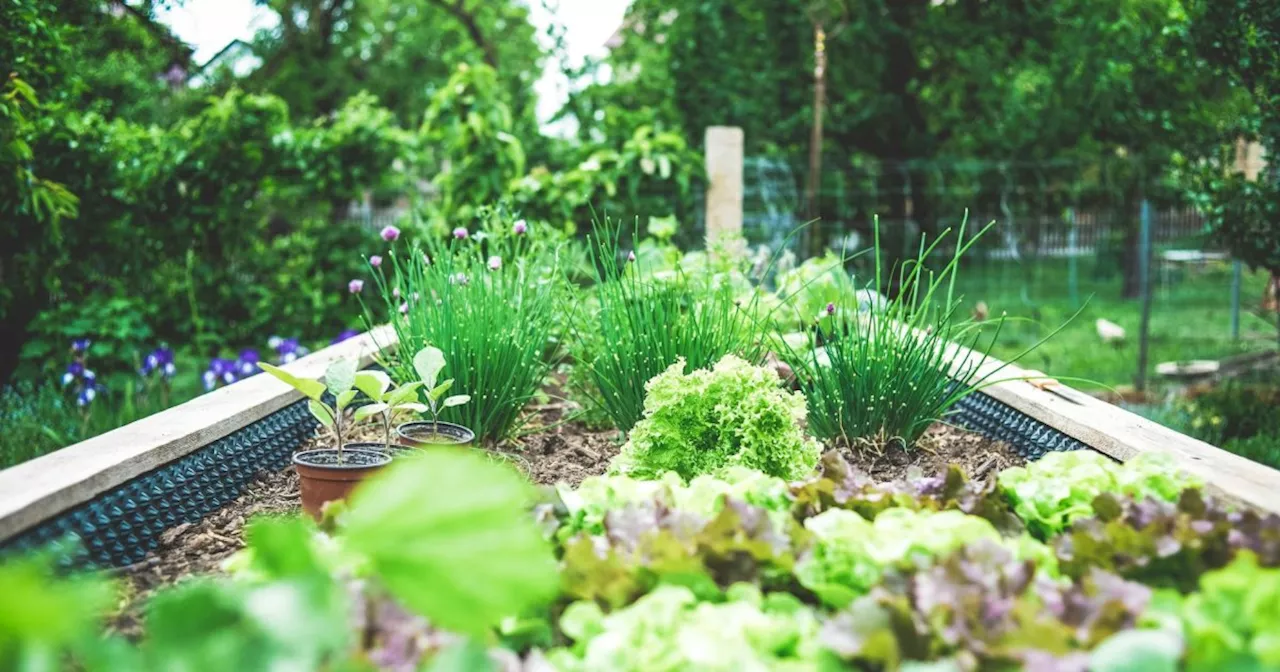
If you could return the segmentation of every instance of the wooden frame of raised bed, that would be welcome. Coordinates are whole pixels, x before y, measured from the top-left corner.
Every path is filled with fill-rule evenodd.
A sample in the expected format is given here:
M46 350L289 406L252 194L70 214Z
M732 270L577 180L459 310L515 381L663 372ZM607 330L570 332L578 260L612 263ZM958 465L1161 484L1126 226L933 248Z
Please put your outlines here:
M0 472L0 553L56 545L73 534L81 540L76 553L63 553L63 565L111 567L135 563L157 548L163 531L181 524L194 522L237 497L260 470L286 467L292 452L308 439L316 426L295 391L270 376L256 376L123 427ZM1200 477L1218 494L1265 511L1280 513L1280 472L1173 431L1114 406L1058 384L1049 384L1014 366L1006 366L992 377L1001 380L962 401L952 422L1010 444L1029 460L1055 450L1092 449L1122 462L1144 452L1166 452L1184 469ZM395 332L384 327L309 355L286 367L297 376L316 377L335 359L359 357L362 367L372 362L378 348L395 345ZM958 361L982 355L956 346ZM980 366L979 376L1003 364L989 359Z

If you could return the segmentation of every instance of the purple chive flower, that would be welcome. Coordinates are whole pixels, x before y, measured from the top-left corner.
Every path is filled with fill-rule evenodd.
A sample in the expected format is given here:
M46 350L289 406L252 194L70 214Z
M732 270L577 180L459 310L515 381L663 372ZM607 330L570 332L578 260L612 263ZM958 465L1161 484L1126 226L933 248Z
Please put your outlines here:
M358 294L362 292L364 285L364 281L361 279L351 279L348 284L348 291L352 294Z
M836 310L835 304L833 302L829 302L826 306L825 311L827 315L833 315Z
M330 345L334 345L358 336L361 333L355 329L345 329L330 341Z
M454 284L461 285L465 285L469 284L469 280L468 276L464 273L458 272L460 273L455 274L451 279Z
M398 309L401 314L407 314L410 305L406 302L402 302Z
M628 262L635 262L637 258L635 252L631 250L628 254L628 259L627 257Z
M392 294L394 298L399 298L401 294L399 288L397 287L398 288L393 288Z
M375 268L379 268L383 260L381 256L377 255L373 255L368 258L369 265Z
M487 264L490 270L495 271L500 270L502 266L502 261L500 257L495 255L488 258Z
M462 240L468 238L469 234L468 230L464 227L456 227L452 233L455 239Z
M512 230L515 235L522 235L526 234L528 230L528 226L525 220L517 220L513 225Z
M393 242L399 238L400 234L400 230L394 226L387 226L381 230L380 235L383 240L387 242Z
M72 341L71 348L73 353L78 354L82 354L86 352L90 346L92 341L89 339L76 339Z

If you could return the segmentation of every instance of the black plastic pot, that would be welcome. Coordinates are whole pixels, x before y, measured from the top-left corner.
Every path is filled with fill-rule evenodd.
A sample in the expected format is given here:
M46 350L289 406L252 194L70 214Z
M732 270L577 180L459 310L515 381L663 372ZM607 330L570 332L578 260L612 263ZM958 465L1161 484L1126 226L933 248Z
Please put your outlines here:
M417 450L394 442L389 448L382 442L359 442L346 444L345 450L351 450L353 449L388 454L392 459L414 454Z
M326 502L345 499L358 484L391 462L391 456L382 452L346 448L340 452L335 449L325 449L302 451L293 455L293 463L299 475L301 503L304 512L319 520L323 506Z
M396 433L402 445L418 448L425 448L433 446L468 446L474 443L475 435L473 431L460 425L444 422L434 423L430 421L418 421L401 424L397 428Z

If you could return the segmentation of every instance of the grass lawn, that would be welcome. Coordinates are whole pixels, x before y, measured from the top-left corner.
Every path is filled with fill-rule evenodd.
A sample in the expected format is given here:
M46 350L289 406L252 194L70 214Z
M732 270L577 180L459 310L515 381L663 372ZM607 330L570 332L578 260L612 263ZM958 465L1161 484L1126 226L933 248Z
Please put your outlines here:
M1260 314L1259 304L1267 277L1264 272L1245 272L1241 296L1240 340L1231 340L1231 266L1225 263L1201 271L1179 273L1163 278L1157 272L1151 314L1149 370L1153 377L1156 364L1167 361L1219 358L1234 354L1276 347L1275 317ZM1089 259L1080 259L1078 297L1084 308L1061 332L1018 362L1023 367L1044 371L1054 376L1083 378L1111 387L1132 384L1136 375L1141 301L1121 299L1121 272ZM984 300L993 318L1004 312L1010 317L1027 319L1006 322L992 354L1003 359L1011 358L1070 319L1080 305L1070 300L1068 261L1054 258L1023 266L1009 261L977 261L962 271L958 284L966 310ZM1123 327L1127 333L1123 344L1104 344L1096 333L1095 321L1102 317ZM1096 386L1075 381L1070 384L1081 389L1100 389Z

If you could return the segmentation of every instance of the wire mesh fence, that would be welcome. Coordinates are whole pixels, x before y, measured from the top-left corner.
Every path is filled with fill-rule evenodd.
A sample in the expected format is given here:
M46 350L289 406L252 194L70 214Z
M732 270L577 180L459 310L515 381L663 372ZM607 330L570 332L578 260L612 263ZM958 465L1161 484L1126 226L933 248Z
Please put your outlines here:
M1222 358L1275 346L1274 317L1256 304L1266 283L1265 273L1242 270L1205 235L1202 216L1181 198L1177 186L1145 178L1165 171L1124 157L1092 163L1069 162L914 161L847 165L828 172L815 203L804 203L803 172L784 159L751 156L744 161L744 233L749 243L791 247L801 258L830 250L848 255L869 247L875 220L887 259L913 257L922 235L934 236L967 220L970 233L985 228L985 234L964 256L960 284L961 308L976 317L1009 315L993 354L1010 359L1065 324L1059 334L1024 358L1024 366L1112 388L1145 382L1161 363ZM1141 364L1143 296L1150 296L1146 363ZM789 235L803 225L806 236ZM848 264L857 273L859 258Z

